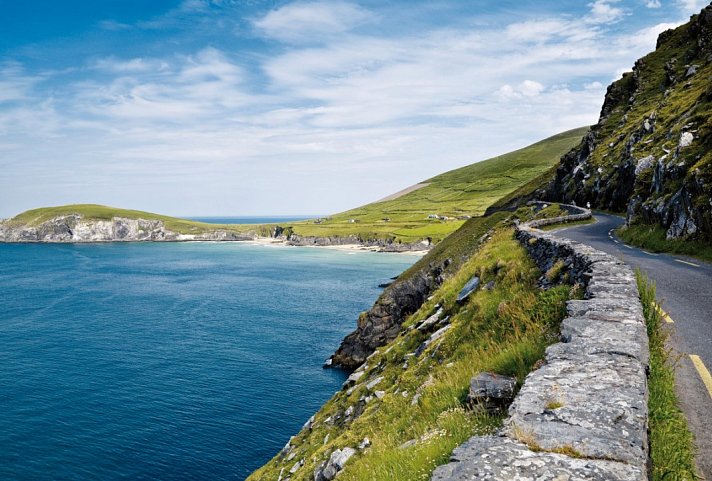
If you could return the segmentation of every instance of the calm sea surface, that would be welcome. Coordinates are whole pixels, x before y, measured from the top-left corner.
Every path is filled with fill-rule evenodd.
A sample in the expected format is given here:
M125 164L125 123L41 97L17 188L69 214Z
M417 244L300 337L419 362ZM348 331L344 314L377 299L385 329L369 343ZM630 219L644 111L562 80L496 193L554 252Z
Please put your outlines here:
M336 370L321 370L321 364L354 326L358 313L370 306L380 292L377 285L407 268L416 258L397 254L351 253L323 249L271 247L237 243L34 245L0 244L0 480L112 480L116 479L199 480L241 480L276 453L320 405L338 389L345 376Z

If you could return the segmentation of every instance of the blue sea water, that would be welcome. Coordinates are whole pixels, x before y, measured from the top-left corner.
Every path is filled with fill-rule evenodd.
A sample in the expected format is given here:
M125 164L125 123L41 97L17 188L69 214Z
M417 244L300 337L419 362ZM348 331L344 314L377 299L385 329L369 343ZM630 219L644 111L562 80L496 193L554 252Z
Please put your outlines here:
M345 376L341 371L320 369L323 361L354 326L358 313L370 306L380 292L376 285L401 272L416 259L410 256L303 248L270 247L239 243L134 243L61 245L0 244L0 480L241 480L271 457L340 386Z

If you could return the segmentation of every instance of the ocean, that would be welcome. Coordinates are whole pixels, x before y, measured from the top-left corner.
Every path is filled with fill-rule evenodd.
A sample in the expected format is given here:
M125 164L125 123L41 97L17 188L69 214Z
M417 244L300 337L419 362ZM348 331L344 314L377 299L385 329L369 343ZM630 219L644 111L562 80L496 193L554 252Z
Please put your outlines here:
M381 291L377 286L403 271L417 259L413 256L310 248L261 246L247 243L117 243L109 244L0 244L0 480L200 480L241 480L277 453L289 438L340 387L346 376L340 371L321 369L323 362L354 327L359 312L370 307Z

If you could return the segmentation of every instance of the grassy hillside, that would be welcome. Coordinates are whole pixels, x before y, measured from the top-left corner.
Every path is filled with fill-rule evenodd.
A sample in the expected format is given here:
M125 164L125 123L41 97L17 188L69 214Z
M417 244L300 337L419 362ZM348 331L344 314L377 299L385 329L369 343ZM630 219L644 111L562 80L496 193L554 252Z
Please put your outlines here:
M556 165L561 156L579 143L588 128L578 128L548 138L522 149L447 172L422 182L426 185L394 199L373 203L332 216L317 225L313 221L293 224L294 233L305 236L359 235L363 238L393 238L402 242L415 242L429 236L437 242L464 224L463 216L481 216L491 204L512 192ZM449 219L429 219L428 215L435 215Z
M594 207L617 212L626 212L631 224L658 225L665 238L693 240L712 245L712 210L709 205L712 194L712 61L712 6L708 6L686 24L660 34L655 51L636 61L633 70L609 86L598 123L585 138L580 147L563 157L550 190L550 199L566 202L574 200L581 205L590 202Z
M547 345L557 340L558 324L565 314L565 300L578 294L569 286L563 285L544 291L538 288L537 280L541 274L525 251L513 237L513 230L505 220L497 224L490 235L452 277L447 280L423 306L404 323L404 332L388 345L382 347L368 360L361 376L350 388L341 390L316 414L312 424L300 431L290 443L290 447L252 475L248 481L284 479L288 477L293 481L314 479L314 470L337 449L362 447L345 465L337 478L343 480L428 480L435 466L446 461L453 448L474 434L491 432L501 424L502 414L469 410L465 402L470 378L481 370L516 376L520 384L538 359L542 358ZM478 291L462 306L455 302L458 292L474 274L490 287ZM450 327L421 353L413 354L426 339L448 322ZM421 322L441 309L439 324L424 329ZM475 228L477 223L486 222L490 218L477 218L467 223Z

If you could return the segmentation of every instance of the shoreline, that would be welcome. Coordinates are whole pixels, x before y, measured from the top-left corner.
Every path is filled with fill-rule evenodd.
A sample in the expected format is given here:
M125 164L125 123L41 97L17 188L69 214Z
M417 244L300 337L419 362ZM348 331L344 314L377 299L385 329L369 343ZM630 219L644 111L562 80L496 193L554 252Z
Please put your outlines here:
M258 237L252 240L242 241L233 241L236 242L244 242L251 243L255 245L286 247L299 247L327 249L356 252L366 252L387 253L413 255L413 256L422 257L427 254L430 250L396 251L388 251L376 246L367 246L360 244L354 244L332 245L325 246L321 245L294 245L290 244L285 240L266 237Z

